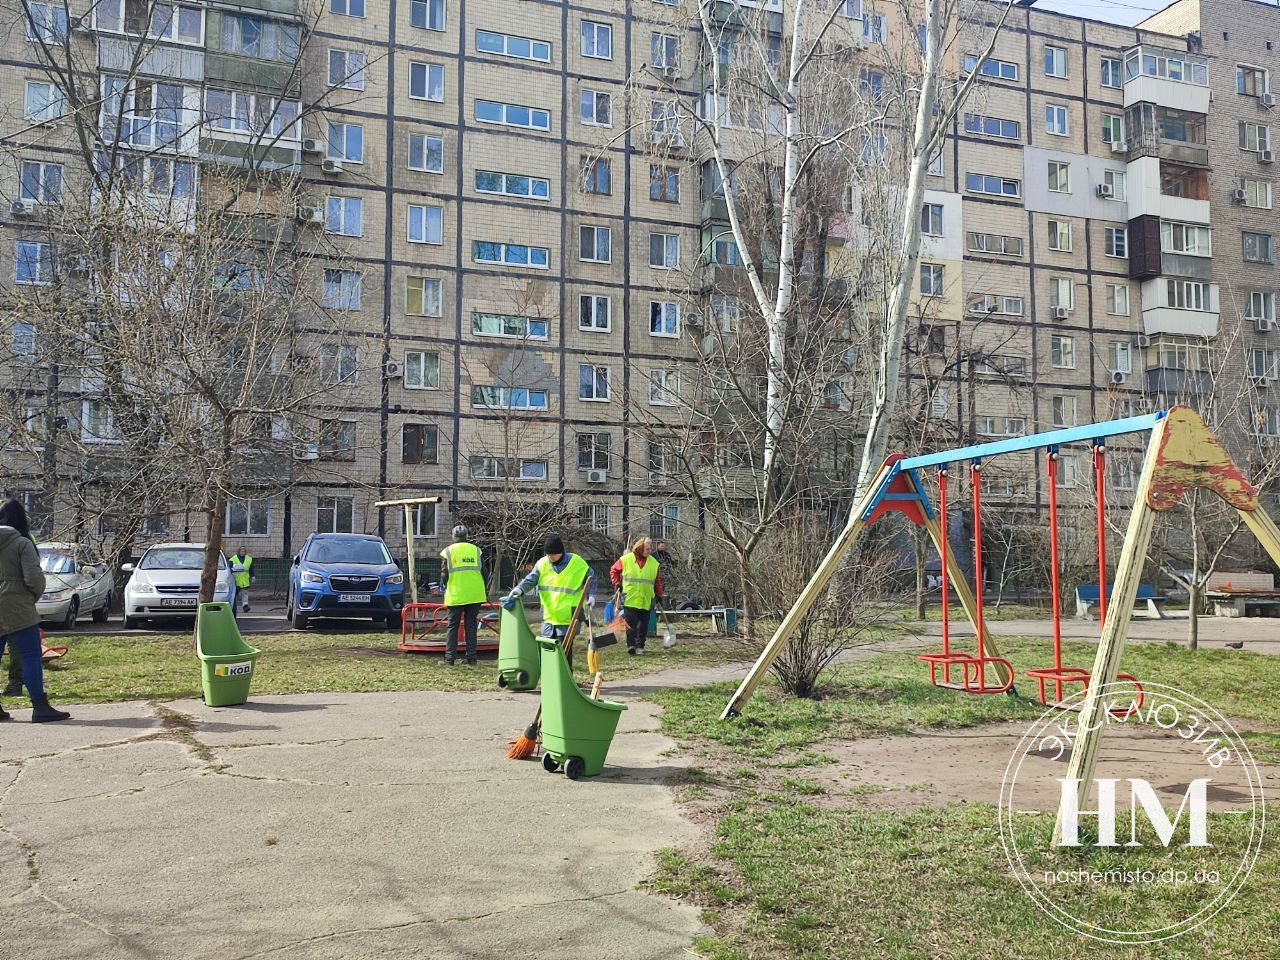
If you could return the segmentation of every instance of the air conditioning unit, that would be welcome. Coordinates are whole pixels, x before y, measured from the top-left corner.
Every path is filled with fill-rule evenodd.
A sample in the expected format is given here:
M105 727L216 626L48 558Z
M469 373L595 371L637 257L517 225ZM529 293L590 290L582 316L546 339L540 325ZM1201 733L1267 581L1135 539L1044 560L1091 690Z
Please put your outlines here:
M1259 150L1258 157L1260 162L1264 164L1269 164L1273 162L1274 158L1273 150L1268 149Z
M324 159L321 164L321 169L323 173L333 175L342 173L344 168L341 161L330 159Z
M1149 335L1139 334L1134 337L1134 346L1145 349L1151 346L1151 339Z
M1068 307L1064 306L1054 306L1052 309L1052 318L1059 321L1068 319L1070 311Z
M664 486L668 485L669 481L668 475L660 471L649 471L648 476L648 484L651 486Z
M1247 196L1246 191L1240 187L1232 191L1231 196L1232 203L1243 204L1246 202Z
M866 51L869 47L869 43L865 38L861 37L853 38L852 47L856 51Z
M603 484L608 482L608 471L604 469L592 469L587 471L586 476L586 482L590 484Z
M1103 183L1097 185L1096 189L1096 193L1099 198L1110 199L1113 195L1113 188L1111 184Z
M1274 319L1263 317L1254 318L1254 326L1256 331L1260 333L1268 333L1273 331L1276 327L1277 321Z
M677 76L678 72L678 68L674 66L664 65L655 65L653 69L659 76L670 78Z
M29 217L34 215L36 211L36 201L29 199L19 199L11 202L11 215L19 217Z
M1269 385L1270 381L1268 377L1257 375L1250 375L1249 380L1251 385L1260 389L1266 389Z
M384 374L387 378L392 379L403 377L403 361L391 359L384 364Z
M299 206L296 216L298 222L305 224L323 224L326 219L325 211L323 207L303 206Z
M319 457L319 443L305 443L296 448L295 455L295 459L302 460L317 460Z
M81 35L92 35L94 32L90 16L86 15L75 20L71 27L72 32Z
M1123 371L1114 371L1111 375L1111 382L1114 384L1123 384L1127 378L1127 373Z
M1110 147L1112 153L1126 153L1128 148L1126 142L1122 140L1116 140L1111 142Z
M322 140L315 138L307 138L302 140L302 153L309 155L318 155L324 152L325 145Z
M1268 92L1258 95L1258 100L1261 106L1269 108L1272 108L1276 106L1276 98L1275 94Z

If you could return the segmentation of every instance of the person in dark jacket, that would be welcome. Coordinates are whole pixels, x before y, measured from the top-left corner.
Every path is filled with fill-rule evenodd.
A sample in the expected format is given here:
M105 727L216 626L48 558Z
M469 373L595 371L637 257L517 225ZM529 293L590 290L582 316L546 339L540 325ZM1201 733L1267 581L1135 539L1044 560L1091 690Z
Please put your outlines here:
M45 589L45 578L40 566L37 549L31 538L25 510L18 501L8 500L0 508L0 651L7 647L21 659L23 679L33 706L32 722L48 722L68 719L70 715L51 706L43 688L40 618L35 604ZM0 705L0 720L10 719Z

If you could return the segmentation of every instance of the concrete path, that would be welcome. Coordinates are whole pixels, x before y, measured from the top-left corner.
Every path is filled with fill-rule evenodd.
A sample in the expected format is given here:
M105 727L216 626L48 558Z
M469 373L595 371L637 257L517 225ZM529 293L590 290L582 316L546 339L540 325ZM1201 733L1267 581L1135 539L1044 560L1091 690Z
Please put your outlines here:
M422 693L267 696L240 708L211 709L198 702L76 706L73 721L39 726L15 721L0 726L0 956L32 960L251 960L459 958L668 958L685 956L699 925L696 909L635 889L653 867L653 850L692 841L695 831L679 814L664 780L682 767L658 732L653 706L630 701L604 777L577 782L504 757L506 743L533 717L534 695Z

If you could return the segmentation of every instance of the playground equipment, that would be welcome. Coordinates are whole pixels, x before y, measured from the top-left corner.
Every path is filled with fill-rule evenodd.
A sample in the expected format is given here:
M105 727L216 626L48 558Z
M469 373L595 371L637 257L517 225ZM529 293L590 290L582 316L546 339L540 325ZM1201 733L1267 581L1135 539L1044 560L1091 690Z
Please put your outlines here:
M212 602L199 605L195 629L195 641L196 651L202 665L202 683L204 700L207 705L217 707L243 704L247 701L260 650L247 644L240 633L231 605L223 602Z
M442 603L428 602L418 603L405 603L401 616L401 638L398 647L401 651L425 653L443 653L446 647L448 614L448 607ZM482 604L478 620L477 652L490 652L500 649L500 605L496 603ZM464 645L460 635L459 650Z
M623 704L594 699L583 693L574 681L560 642L554 639L538 638L542 658L541 725L544 770L556 773L562 766L569 780L601 773L621 714L627 707Z
M896 510L927 529L978 638L977 667L962 659L929 661L932 673L940 665L961 665L967 671L985 671L987 657L1000 682L1012 682L1012 670L1000 656L987 630L975 594L971 594L955 558L946 552L945 537L929 502L919 470L967 462L973 467L988 458L1021 451L1057 449L1072 443L1093 443L1095 484L1101 479L1104 463L1098 449L1108 437L1149 433L1147 449L1106 610L1105 553L1099 557L1102 636L1089 678L1078 723L1080 732L1073 749L1066 777L1077 784L1076 810L1085 810L1105 724L1101 711L1115 709L1104 689L1115 682L1156 514L1174 509L1189 488L1210 489L1235 510L1275 563L1280 563L1280 530L1259 503L1258 492L1245 478L1222 445L1193 409L1181 405L1168 411L988 443L911 458L889 456L851 511L847 524L722 712L722 720L737 716L829 582L843 556L856 541L865 526L886 513ZM991 692L981 675L977 676L973 692ZM980 529L975 516L975 541L980 541ZM948 638L942 655L951 655ZM1099 530L1104 512L1099 506Z
M538 686L540 675L540 654L534 634L529 626L523 605L518 603L510 610L502 609L500 613L500 635L498 651L498 686L515 690L529 690Z

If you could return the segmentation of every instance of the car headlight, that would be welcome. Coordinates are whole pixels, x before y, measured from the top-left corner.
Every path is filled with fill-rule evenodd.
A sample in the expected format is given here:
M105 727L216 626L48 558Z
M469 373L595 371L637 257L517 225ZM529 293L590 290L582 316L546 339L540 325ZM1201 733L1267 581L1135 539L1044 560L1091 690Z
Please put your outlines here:
M153 588L149 578L140 574L135 574L132 579L131 584L132 588L139 591L151 592Z
M403 584L404 580L404 575L401 573L396 573L385 578L385 583L388 585L396 585Z
M74 592L70 589L60 589L62 590L48 591L41 595L40 601L60 601L69 597Z
M324 582L324 577L322 575L307 571L303 571L300 575L301 582L306 583L320 584Z

